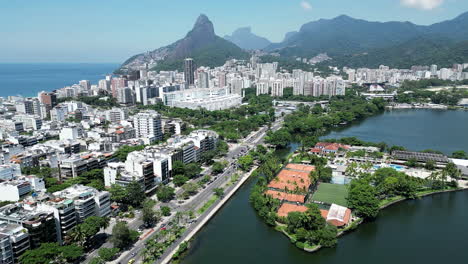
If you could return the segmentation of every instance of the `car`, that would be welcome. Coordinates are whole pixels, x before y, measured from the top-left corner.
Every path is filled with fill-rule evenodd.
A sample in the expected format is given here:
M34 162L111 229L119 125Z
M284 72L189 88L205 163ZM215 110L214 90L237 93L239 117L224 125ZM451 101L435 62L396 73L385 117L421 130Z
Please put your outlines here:
M135 259L130 259L128 263L128 264L132 264L135 263Z
M165 227L161 227L160 230L162 231L167 230Z

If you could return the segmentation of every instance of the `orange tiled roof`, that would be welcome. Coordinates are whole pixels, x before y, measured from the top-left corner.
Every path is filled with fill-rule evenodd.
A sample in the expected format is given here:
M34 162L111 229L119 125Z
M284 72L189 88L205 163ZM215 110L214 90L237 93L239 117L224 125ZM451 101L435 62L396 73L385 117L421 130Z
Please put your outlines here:
M344 149L349 149L350 147L351 146L337 143L324 142L320 142L316 144L314 148L311 149L312 152L320 152L323 150L337 150L341 148Z
M294 212L305 212L309 209L305 206L301 206L285 203L283 203L281 207L278 210L277 214L281 217L287 217L289 213Z
M320 209L321 215L324 219L327 219L328 213L329 211L328 210Z
M277 175L278 176L269 183L268 187L281 190L294 190L299 189L304 191L308 189L312 183L308 172L301 172L284 169Z
M290 201L290 202L294 202L305 203L305 195L291 194L288 193L271 190L267 190L269 191L266 191L266 194L271 196L276 199Z
M345 215L343 221L342 221L335 219L327 220L328 219L329 211L327 210L320 209L321 214L324 219L330 224L334 226L338 227L346 225L350 222L351 218L351 210L349 209L346 210Z
M287 165L286 168L289 169L297 170L298 171L309 172L309 173L315 170L315 166L299 164L295 164L291 163Z

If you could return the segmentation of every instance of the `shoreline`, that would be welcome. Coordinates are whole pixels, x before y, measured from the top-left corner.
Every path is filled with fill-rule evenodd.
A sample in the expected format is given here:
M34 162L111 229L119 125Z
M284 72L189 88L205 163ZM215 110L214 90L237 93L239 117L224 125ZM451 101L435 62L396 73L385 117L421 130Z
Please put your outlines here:
M468 191L468 188L455 188L457 189L438 190L433 192L421 194L415 199L411 199L403 197L400 198L380 206L380 210L383 210L389 207L405 201L414 200L418 200L425 197L432 196L437 194L441 194L453 192L457 192ZM318 251L324 247L321 245L316 245L312 248L300 248L296 246L295 242L293 242L293 238L283 229L284 225L277 224L273 229L280 232L289 238L289 242L293 244L297 248L308 253L314 253ZM349 226L339 231L336 237L339 238L345 235L350 233L358 228L361 224L365 223L364 218L358 218L349 225Z
M228 193L220 200L218 202L213 208L213 206L208 209L209 211L208 215L200 222L198 222L194 229L170 252L166 258L162 260L157 262L163 264L171 263L173 256L177 253L179 249L181 244L185 242L189 242L205 225L209 223L209 222L216 214L232 197L244 184L249 179L252 174L257 168L255 165L249 172L245 173L238 183L234 186L232 190Z

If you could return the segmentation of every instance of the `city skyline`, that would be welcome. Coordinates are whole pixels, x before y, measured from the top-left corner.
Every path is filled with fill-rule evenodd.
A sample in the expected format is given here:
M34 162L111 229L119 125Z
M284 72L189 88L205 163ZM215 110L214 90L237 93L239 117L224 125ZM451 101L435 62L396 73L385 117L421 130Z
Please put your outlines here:
M457 0L396 0L362 1L357 4L351 1L335 0L325 2L292 0L288 1L261 1L245 4L241 2L231 3L220 3L209 0L204 0L195 4L187 3L191 8L180 9L180 3L164 3L164 8L161 1L141 1L138 5L128 6L122 1L115 1L113 7L107 4L84 1L77 3L54 1L29 2L27 7L22 4L10 2L4 3L0 12L0 23L10 26L0 29L0 37L5 40L0 45L0 63L49 62L113 62L120 63L130 56L166 45L184 36L200 13L206 13L214 23L216 34L220 36L230 34L239 27L251 26L255 34L265 37L274 42L281 41L285 33L297 30L305 23L323 18L331 18L344 14L357 18L373 21L409 21L416 24L426 25L454 18L468 9L468 3ZM255 12L259 12L260 16L251 16Z

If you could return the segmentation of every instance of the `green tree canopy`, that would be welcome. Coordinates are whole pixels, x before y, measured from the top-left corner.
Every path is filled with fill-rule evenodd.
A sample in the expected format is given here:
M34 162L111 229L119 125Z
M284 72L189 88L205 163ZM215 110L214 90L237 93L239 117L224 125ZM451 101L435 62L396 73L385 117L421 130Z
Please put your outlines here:
M40 247L32 250L28 250L20 256L20 262L23 264L50 264L52 263L57 264L68 263L72 263L80 259L83 255L83 248L75 245L60 246L58 243L42 243Z

